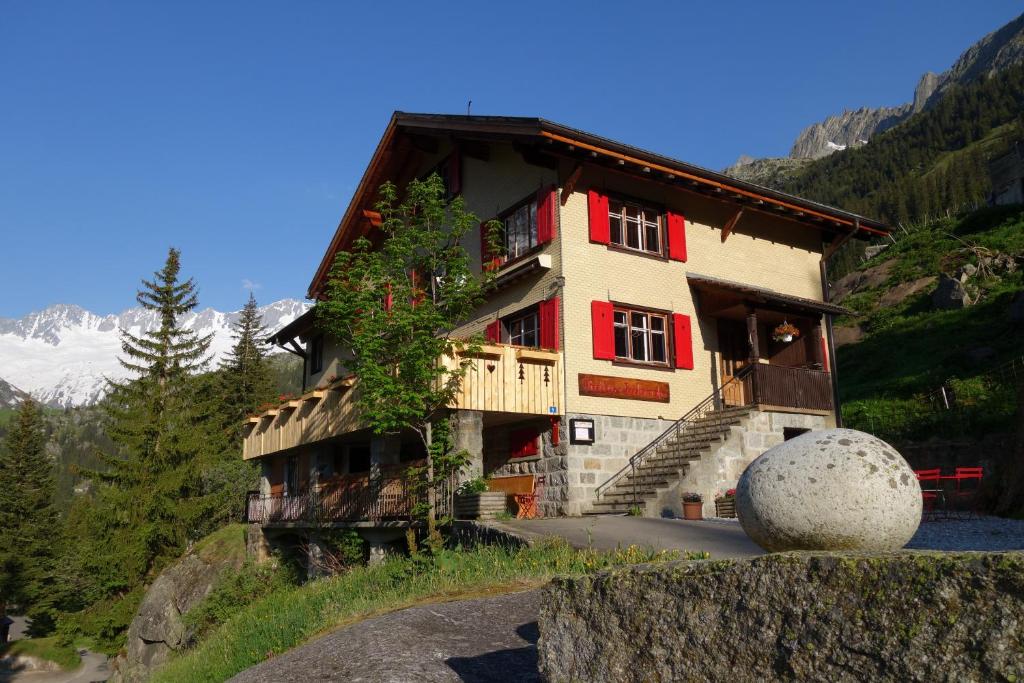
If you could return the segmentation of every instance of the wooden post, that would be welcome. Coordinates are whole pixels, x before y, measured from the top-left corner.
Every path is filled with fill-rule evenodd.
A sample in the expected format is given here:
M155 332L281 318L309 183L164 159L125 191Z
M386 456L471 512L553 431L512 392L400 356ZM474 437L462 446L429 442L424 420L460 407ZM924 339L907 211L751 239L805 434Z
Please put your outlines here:
M815 321L811 329L810 339L811 351L811 358L812 362L824 369L824 360L822 354L822 336L821 325L819 321Z
M752 374L745 381L747 389L746 403L759 403L758 395L759 391L757 384L758 363L760 355L756 312L752 306L748 306L746 319L747 327L749 350L749 361L751 366Z
M746 321L747 325L748 341L750 357L750 363L757 363L760 357L759 350L758 332L756 311L752 307L748 307Z

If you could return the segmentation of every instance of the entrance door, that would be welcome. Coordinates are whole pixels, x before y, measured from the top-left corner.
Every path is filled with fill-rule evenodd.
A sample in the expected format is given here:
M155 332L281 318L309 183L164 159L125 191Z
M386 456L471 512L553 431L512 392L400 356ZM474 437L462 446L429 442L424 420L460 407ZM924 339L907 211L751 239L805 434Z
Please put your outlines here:
M722 393L724 404L732 406L743 406L748 404L748 400L745 382L739 380L731 381L738 372L749 363L749 347L745 322L722 319L718 320L718 343L721 361L721 371Z
M297 456L289 456L286 461L285 478L285 489L286 495L295 496L299 494L299 465Z

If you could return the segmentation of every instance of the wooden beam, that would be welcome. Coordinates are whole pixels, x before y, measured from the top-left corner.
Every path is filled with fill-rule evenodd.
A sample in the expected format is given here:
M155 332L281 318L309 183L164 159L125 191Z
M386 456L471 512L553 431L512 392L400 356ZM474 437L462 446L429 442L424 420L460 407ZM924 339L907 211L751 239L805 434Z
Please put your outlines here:
M744 212L744 208L740 208L726 223L722 230L721 241L724 243L732 232Z
M785 200L762 196L756 192L733 186L724 182L698 176L680 169L676 169L657 163L651 163L635 157L548 131L541 131L540 135L545 138L573 145L578 148L598 152L616 160L620 166L625 165L627 161L632 165L640 167L648 166L653 170L676 173L682 178L688 178L713 187L720 191L723 189L752 198L766 199L775 204L780 204L794 210L803 210L810 215L815 215L825 218L829 218L835 222L848 225L859 224L859 220L834 218L825 213L797 205ZM888 234L883 231L865 227L864 230L876 234L883 235Z
M583 164L581 163L576 165L575 169L570 174L564 183L560 202L563 207L566 204L570 195L574 192L576 184L577 184L581 176L583 168Z
M857 234L859 230L859 220L856 220L854 226L851 230L840 237L827 247L822 256L822 261L827 262L836 251Z

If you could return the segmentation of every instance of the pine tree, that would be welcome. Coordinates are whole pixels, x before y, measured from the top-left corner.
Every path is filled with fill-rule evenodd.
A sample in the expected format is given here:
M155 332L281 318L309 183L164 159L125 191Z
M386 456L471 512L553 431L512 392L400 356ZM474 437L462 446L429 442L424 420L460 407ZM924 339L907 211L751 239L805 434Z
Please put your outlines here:
M220 361L223 406L221 412L229 422L225 427L236 441L241 435L242 421L260 405L273 399L276 385L275 378L265 358L264 347L267 335L254 295L250 293L249 299L243 308L233 331L234 344L228 354Z
M53 500L55 485L53 465L46 453L46 435L40 407L32 400L27 398L19 407L12 427L0 449L0 594L3 600L18 604L31 618L33 635L48 632L53 624L53 602L51 598L58 550L55 539L59 537L58 513Z
M150 280L145 280L135 299L145 310L159 313L160 325L138 337L122 329L122 365L137 376L130 380L111 383L111 391L104 405L110 421L109 434L123 456L103 458L109 469L92 475L108 485L99 495L99 514L108 514L112 532L117 532L125 551L137 555L122 562L126 566L151 568L160 558L176 552L193 531L189 526L191 498L196 491L202 454L209 448L206 426L208 420L198 401L198 379L192 375L205 367L212 335L201 337L180 325L180 317L197 307L197 287L192 279L180 281L180 253L171 247L164 267Z

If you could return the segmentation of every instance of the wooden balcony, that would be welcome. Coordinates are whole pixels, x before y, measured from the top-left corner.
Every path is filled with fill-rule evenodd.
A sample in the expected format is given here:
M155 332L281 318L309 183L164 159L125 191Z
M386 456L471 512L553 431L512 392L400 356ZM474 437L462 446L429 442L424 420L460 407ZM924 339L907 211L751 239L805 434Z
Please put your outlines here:
M370 474L348 475L333 478L321 484L290 495L282 494L262 494L256 490L247 494L245 521L266 526L318 526L342 523L410 522L420 493L407 473L408 467L423 466L423 461L407 465L383 468L376 477ZM453 479L442 482L437 491L436 500L441 515L450 514L454 484Z
M441 361L452 369L465 362L468 367L453 408L460 409L535 415L561 415L564 411L563 357L561 352L530 349L505 345L485 345L475 354L457 354ZM354 397L358 391L358 384L352 379L343 379L308 392L295 399L248 419L243 445L243 459L251 459L352 432L362 428L356 413Z
M758 363L753 366L753 370L744 381L747 385L747 396L752 397L752 403L764 407L774 407L816 411L831 411L833 406L831 377L828 373L817 369Z

